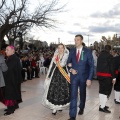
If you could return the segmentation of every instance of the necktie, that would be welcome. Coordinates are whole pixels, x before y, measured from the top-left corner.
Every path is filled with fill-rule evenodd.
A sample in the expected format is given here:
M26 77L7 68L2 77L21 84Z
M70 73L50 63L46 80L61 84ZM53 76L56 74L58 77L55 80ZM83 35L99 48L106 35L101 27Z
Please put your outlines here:
M76 57L77 64L79 62L80 52L80 50L78 50Z

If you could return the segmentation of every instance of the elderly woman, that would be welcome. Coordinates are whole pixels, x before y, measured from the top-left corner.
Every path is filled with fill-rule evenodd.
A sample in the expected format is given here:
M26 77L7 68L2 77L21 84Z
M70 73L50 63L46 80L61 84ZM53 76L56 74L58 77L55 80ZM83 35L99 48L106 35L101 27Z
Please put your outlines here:
M65 109L69 107L70 98L70 94L69 85L70 79L68 75L67 65L65 64L67 64L67 60L68 58L69 52L65 47L63 44L59 44L56 51L55 52L50 65L46 78L45 83L44 89L45 87L45 92L43 98L43 105L53 110L52 114L56 116L57 110L61 110Z

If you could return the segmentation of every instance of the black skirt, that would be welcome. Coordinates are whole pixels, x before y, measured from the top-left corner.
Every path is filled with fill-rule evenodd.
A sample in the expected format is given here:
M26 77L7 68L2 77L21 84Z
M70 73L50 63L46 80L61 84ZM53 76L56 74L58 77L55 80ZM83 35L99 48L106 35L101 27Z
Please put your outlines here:
M102 94L107 95L109 97L111 93L113 84L112 83L112 78L102 77L100 78L99 79L99 93Z
M56 105L64 105L70 102L70 85L65 78L61 73L57 67L56 67L52 77L51 80L51 81L48 92L47 96L47 100L53 104ZM66 70L65 66L63 69L66 71Z

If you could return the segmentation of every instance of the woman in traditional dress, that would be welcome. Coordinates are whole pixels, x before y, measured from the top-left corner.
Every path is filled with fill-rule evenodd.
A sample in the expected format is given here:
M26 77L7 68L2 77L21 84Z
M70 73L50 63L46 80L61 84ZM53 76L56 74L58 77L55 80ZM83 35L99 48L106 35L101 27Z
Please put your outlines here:
M59 44L56 51L55 52L50 65L46 78L44 86L45 91L42 102L44 106L45 106L53 110L52 114L56 116L57 110L61 110L66 109L69 107L70 97L70 88L69 90L70 83L70 79L68 75L67 62L68 57L69 53L69 52L63 44Z

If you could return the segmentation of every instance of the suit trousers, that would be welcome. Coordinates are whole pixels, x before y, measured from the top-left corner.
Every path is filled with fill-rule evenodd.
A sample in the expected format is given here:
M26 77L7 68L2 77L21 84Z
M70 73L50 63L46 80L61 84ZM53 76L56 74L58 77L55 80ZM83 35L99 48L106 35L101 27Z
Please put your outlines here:
M70 97L70 112L69 113L70 117L76 117L77 111L77 107L78 93L78 87L80 90L80 102L79 100L80 103L79 108L82 110L84 110L86 98L86 82L79 81L81 80L76 77L77 78L73 79L72 78L71 85L70 89L71 87L70 92L71 96Z

